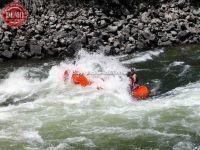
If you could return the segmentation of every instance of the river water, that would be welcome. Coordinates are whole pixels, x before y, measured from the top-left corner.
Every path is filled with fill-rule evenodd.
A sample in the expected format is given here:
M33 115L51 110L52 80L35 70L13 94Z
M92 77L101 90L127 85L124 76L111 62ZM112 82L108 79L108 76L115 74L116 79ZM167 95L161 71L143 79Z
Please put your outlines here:
M158 49L137 53L131 56L111 57L107 57L100 54L89 54L82 50L79 53L78 58L75 64L70 60L61 61L57 60L27 61L15 61L0 64L0 150L62 150L72 149L99 150L126 150L130 149L143 150L167 150L171 149L176 150L196 150L200 149L200 66L200 46L194 45L189 46L179 46L166 49ZM125 74L132 67L136 68L139 76L140 84L147 84L151 90L151 98L145 101L137 101L129 95L128 86L128 79ZM78 70L83 73L88 74L88 77L96 83L90 87L84 88L75 85L69 81L63 83L63 72L65 69L72 70ZM104 90L97 90L95 86L101 86Z

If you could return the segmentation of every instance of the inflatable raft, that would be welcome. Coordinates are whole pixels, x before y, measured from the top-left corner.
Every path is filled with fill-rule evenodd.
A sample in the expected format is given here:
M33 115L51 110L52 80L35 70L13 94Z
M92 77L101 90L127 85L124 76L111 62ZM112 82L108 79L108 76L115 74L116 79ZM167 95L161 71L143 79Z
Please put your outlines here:
M82 74L77 71L75 71L72 73L71 80L74 84L79 85L83 87L89 86L94 83L83 74ZM133 96L139 100L143 100L148 98L150 94L150 91L148 87L144 85L142 85L137 87L131 92L132 96ZM64 81L70 80L69 79L69 71L67 70L65 70L63 75ZM101 86L97 86L97 88L98 90L103 89Z
M149 98L150 92L149 88L147 86L143 85L137 87L133 90L132 91L132 95L139 100L143 100Z
M90 86L93 82L88 79L85 75L81 74L77 71L74 71L72 74L71 79L74 84L79 85L83 87ZM67 81L69 78L69 71L67 70L64 71L64 75L63 78L64 76L64 81Z

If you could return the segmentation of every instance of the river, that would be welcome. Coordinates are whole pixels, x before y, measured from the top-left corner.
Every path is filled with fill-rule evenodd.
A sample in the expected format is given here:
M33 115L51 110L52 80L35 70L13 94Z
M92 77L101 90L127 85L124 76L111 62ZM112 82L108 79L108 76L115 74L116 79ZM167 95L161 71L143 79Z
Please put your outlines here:
M81 49L75 64L70 60L63 61L50 59L46 60L38 60L26 61L18 60L0 64L0 150L63 150L71 149L100 150L155 150L167 150L171 149L176 150L196 150L200 149L200 75L200 46L196 45L180 46L151 50L144 52L138 52L131 56L110 57L99 54L90 54ZM147 84L151 90L151 97L145 101L137 101L129 94L128 87L128 79L125 73L132 67L136 68L139 78L141 84ZM84 88L75 85L69 81L63 83L63 73L65 69L72 70L78 70L83 73L87 74L90 79L94 81L96 85ZM103 87L103 90L96 90L97 85Z

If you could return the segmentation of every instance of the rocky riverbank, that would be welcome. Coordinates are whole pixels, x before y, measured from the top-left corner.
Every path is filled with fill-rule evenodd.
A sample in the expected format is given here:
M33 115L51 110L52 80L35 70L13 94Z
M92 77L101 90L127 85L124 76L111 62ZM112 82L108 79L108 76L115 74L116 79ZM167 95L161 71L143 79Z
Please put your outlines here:
M140 11L137 15L129 13L118 18L113 15L111 10L110 15L105 13L101 8L84 7L80 8L55 4L48 4L45 8L40 10L35 14L30 15L26 25L21 26L19 29L12 29L6 25L0 22L0 61L16 58L42 58L51 56L55 57L73 57L79 49L84 48L89 51L94 52L98 51L103 52L107 55L112 55L129 54L138 51L158 47L169 46L175 44L200 43L200 9L195 8L184 0L180 0L175 3L163 3L157 8L150 6L145 9Z

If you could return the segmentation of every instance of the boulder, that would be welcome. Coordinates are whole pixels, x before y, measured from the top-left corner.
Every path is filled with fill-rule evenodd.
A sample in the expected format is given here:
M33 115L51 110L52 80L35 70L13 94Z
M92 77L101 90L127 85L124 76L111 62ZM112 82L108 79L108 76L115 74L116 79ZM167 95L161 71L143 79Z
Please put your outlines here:
M127 44L126 48L125 49L125 53L129 54L133 52L134 52L134 51L136 47L135 45L131 44Z
M184 7L186 3L186 0L179 0L177 4L179 7Z
M142 30L144 28L144 24L142 23L138 23L138 29Z
M79 49L80 50L83 46L83 45L80 39L74 39L74 42L71 43L65 51L66 51L67 56L72 57L76 54L76 51L77 53Z
M200 8L198 9L193 10L193 14L196 16L200 16Z
M12 35L12 33L8 31L6 31L5 30L4 35L8 37Z
M25 47L26 45L26 41L18 41L16 42L19 47Z
M180 40L183 40L184 39L189 35L188 31L184 30L185 31L181 31L177 34L177 38Z
M41 49L42 51L42 47L39 45L30 45L30 50L33 55L41 55L42 54Z
M67 32L65 31L57 31L59 32L55 32L53 35L54 39L58 39L62 38L67 37Z
M149 23L150 21L149 17L149 13L148 12L144 12L141 16L141 21L144 23Z
M168 46L172 44L172 42L168 40L169 41L162 42L160 39L158 42L159 47L160 46Z
M103 46L103 51L105 55L110 55L111 53L111 46L107 45L104 47Z
M160 19L156 18L155 18L151 20L151 24L162 24L162 21Z
M118 29L118 26L110 26L112 25L108 26L108 32L112 33L116 33Z
M0 54L5 58L10 59L13 57L14 52L12 51L5 50L5 51Z
M154 41L155 39L155 35L150 32L149 28L145 28L143 32L142 33L143 37L147 40Z
M143 49L145 46L143 41L137 41L136 44L137 49Z
M36 29L40 32L43 32L44 30L43 26L41 24L37 24L39 25L36 25Z
M1 42L4 43L9 43L11 41L9 37L8 36L4 36L4 37Z

